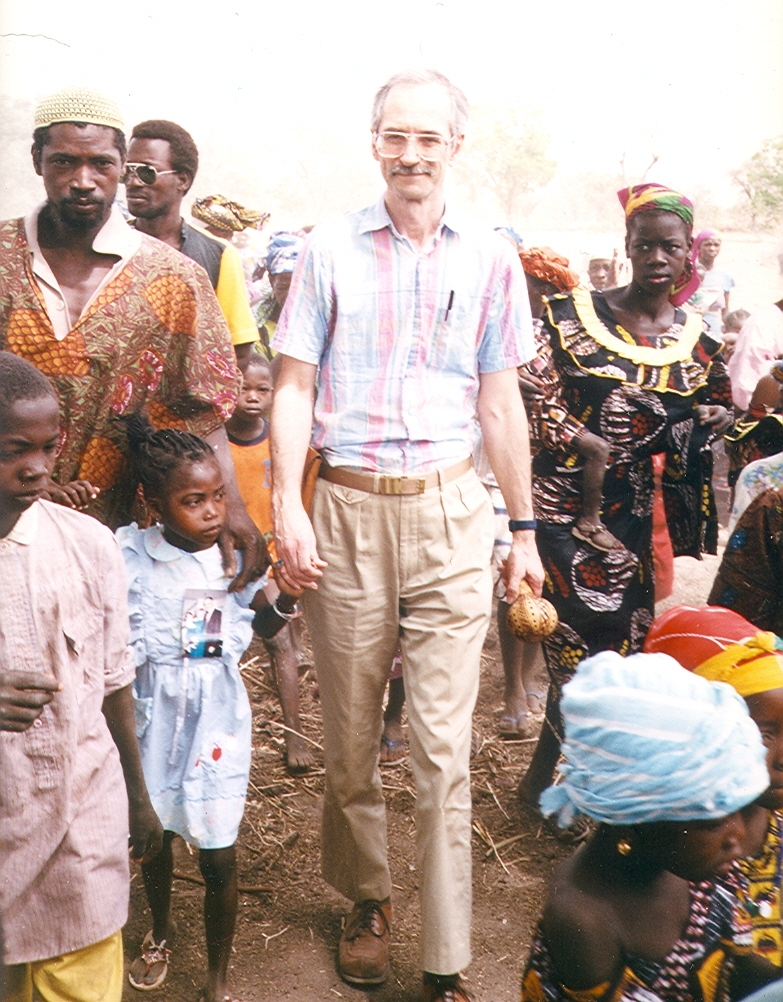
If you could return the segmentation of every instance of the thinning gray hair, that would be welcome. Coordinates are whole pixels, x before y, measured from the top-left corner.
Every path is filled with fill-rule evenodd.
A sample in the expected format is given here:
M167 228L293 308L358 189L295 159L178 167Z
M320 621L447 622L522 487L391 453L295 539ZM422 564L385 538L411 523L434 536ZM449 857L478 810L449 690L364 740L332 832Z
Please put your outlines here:
M451 114L450 125L453 137L464 134L469 114L469 103L463 91L455 85L443 74L435 70L421 69L400 72L392 76L376 93L373 103L371 119L371 130L377 133L382 117L386 98L393 87L400 85L436 84L442 86L449 95L451 106Z

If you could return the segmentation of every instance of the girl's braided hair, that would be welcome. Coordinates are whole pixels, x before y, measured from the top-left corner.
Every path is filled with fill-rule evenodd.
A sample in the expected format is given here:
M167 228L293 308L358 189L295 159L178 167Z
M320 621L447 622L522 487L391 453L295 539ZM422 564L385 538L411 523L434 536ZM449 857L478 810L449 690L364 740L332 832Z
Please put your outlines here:
M147 499L164 497L173 474L180 465L187 462L194 463L210 458L216 462L213 449L204 439L187 431L176 429L165 429L155 430L146 417L138 412L119 418L126 432L129 448L129 455L136 474L143 487Z

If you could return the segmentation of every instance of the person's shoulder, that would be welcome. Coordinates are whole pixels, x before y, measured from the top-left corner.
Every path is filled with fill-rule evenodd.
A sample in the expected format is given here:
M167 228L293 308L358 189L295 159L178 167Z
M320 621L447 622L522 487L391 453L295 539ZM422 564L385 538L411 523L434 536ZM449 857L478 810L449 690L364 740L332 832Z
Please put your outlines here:
M0 220L0 240L5 241L16 236L20 233L24 233L24 217L17 217L4 220Z
M146 234L142 234L141 246L134 257L141 266L157 273L155 277L162 277L166 275L177 276L189 283L195 283L204 272L203 267L192 259L164 242Z
M593 988L606 982L614 983L621 972L623 961L623 946L618 935L614 913L605 900L581 888L576 878L577 866L573 856L556 869L541 920L541 931L563 984L574 990Z
M112 532L94 517L59 504L41 498L38 502L41 517L45 522L54 527L64 536L75 541L81 550L91 547L96 550L114 549L114 538Z
M24 217L19 217L0 221L0 255L6 256L10 254L14 254L18 255L19 251L27 249L27 241L25 233Z

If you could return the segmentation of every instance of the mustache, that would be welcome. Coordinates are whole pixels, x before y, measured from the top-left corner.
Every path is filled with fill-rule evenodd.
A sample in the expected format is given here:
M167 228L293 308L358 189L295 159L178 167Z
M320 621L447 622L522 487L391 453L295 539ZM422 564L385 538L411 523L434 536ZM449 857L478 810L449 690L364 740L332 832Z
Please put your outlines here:
M85 205L105 205L106 203L105 199L92 197L84 198L80 196L64 196L59 201L60 206L65 206L78 204L82 206Z
M392 175L429 175L433 172L429 168L425 168L420 165L416 166L410 166L400 165L391 169Z

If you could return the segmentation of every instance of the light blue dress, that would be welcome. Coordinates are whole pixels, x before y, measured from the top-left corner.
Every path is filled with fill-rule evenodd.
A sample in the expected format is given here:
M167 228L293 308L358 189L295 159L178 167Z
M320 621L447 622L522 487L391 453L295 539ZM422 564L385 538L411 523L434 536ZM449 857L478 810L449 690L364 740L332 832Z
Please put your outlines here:
M166 830L175 832L200 849L226 848L235 842L243 813L249 777L251 750L251 707L238 665L251 640L253 612L248 605L266 579L250 583L241 593L227 593L231 579L224 574L218 545L191 554L168 543L157 526L142 531L133 525L120 528L116 533L128 571L130 635L136 669L134 688L137 733L145 778L154 809ZM212 644L213 656L197 656L210 646L193 642L195 594L214 596L222 606L217 633L222 647ZM214 634L217 620L210 611L201 618L209 621Z

